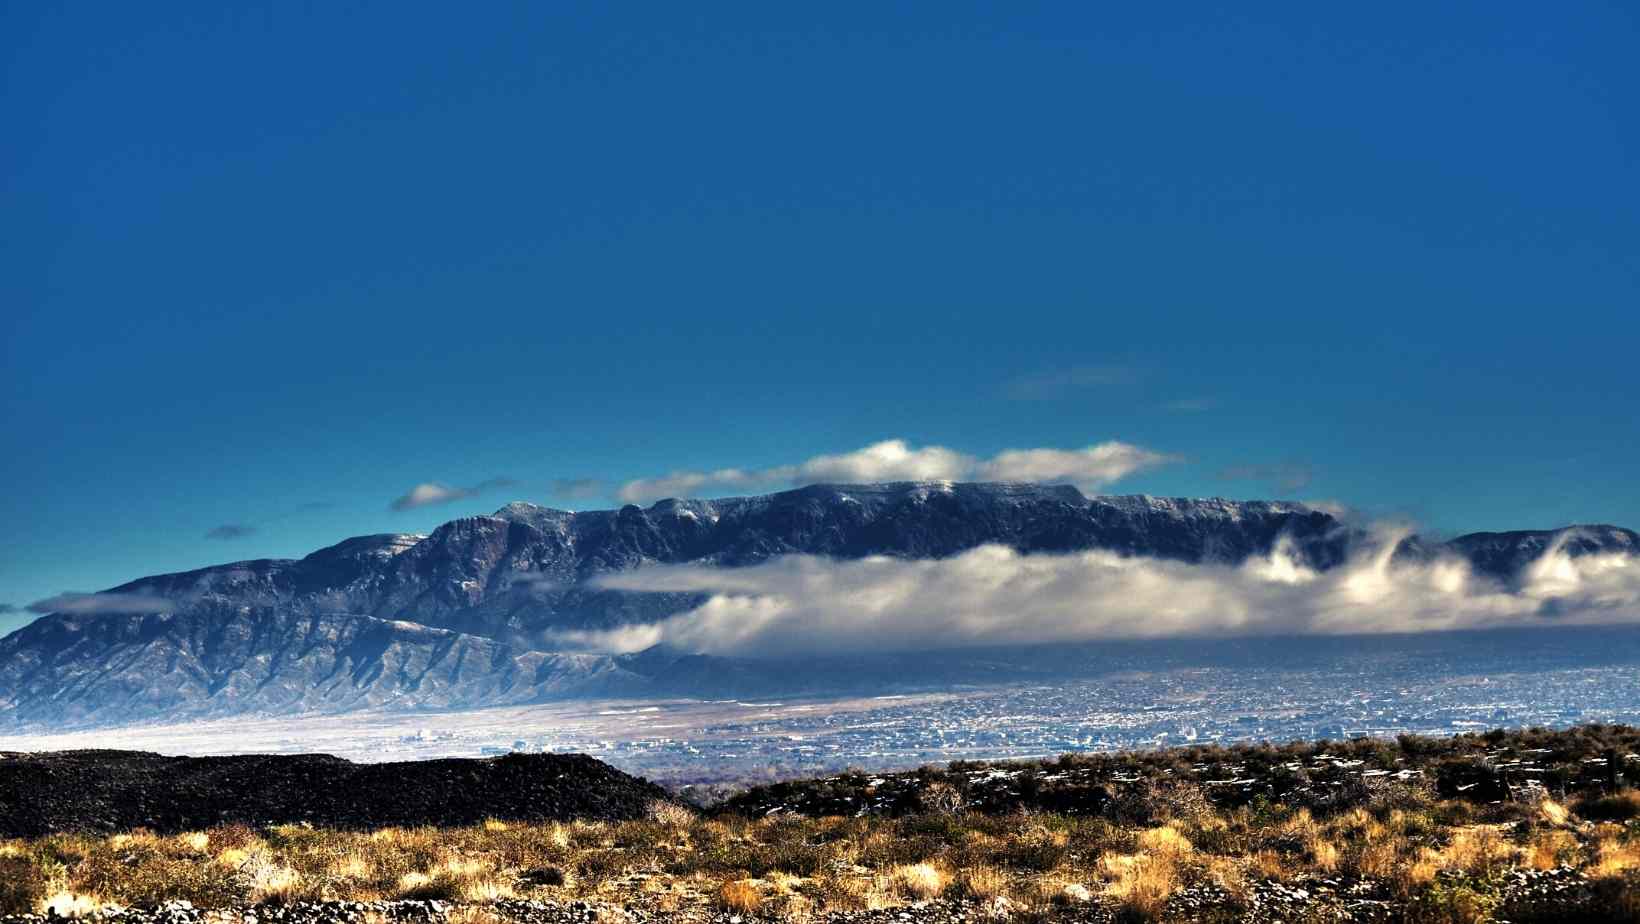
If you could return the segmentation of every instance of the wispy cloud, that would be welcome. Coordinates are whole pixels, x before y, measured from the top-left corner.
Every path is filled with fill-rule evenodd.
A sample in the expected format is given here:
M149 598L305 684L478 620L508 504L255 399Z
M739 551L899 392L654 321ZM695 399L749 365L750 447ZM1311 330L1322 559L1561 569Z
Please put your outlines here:
M499 477L489 479L469 487L454 487L435 482L419 483L389 505L391 510L402 511L448 503L477 496L489 491L516 486L517 482L510 478Z
M258 533L260 529L259 525L243 522L234 522L219 525L209 530L204 534L204 538L213 540L228 541L245 538ZM264 524L275 523L311 512L333 508L335 503L328 501L312 501L299 504L276 516L263 520Z
M1253 480L1275 485L1280 491L1289 492L1302 490L1312 483L1314 476L1313 468L1308 464L1296 462L1285 462L1270 464L1246 464L1227 467L1217 472L1220 480Z
M609 486L604 480L595 478L560 478L551 482L550 487L552 496L565 499L580 500L604 496Z
M1219 400L1212 398L1199 397L1178 399L1164 402L1162 406L1164 410L1180 413L1199 413L1214 410L1222 404Z
M4 614L18 612L19 608L13 604L7 603L0 603L0 614Z
M1060 555L1023 555L1002 546L985 546L945 560L906 560L881 557L850 561L795 555L748 568L728 569L691 565L649 567L599 579L600 586L627 590L707 593L712 596L696 609L654 624L581 634L565 641L603 650L630 651L663 642L687 650L727 654L794 654L874 649L1072 642L1119 638L1279 634L1397 633L1491 627L1640 621L1640 559L1622 554L1571 556L1558 543L1527 568L1516 584L1506 587L1474 573L1466 561L1449 557L1430 562L1397 561L1392 553L1401 534L1391 532L1331 570L1317 571L1302 564L1285 545L1239 566L1186 563L1097 551Z
M906 440L891 438L848 453L816 456L804 462L763 469L726 468L710 471L677 471L661 476L628 481L616 493L621 502L636 503L715 490L751 490L824 482L857 483L897 481L986 480L1070 483L1092 491L1139 471L1178 460L1173 456L1114 440L1080 449L1022 449L1005 451L989 459L981 459L941 446L912 447Z
M1069 483L1092 489L1098 489L1141 471L1177 461L1177 457L1119 441L1110 441L1078 450L1038 449L1005 451L975 467L974 474L982 480Z
M74 593L70 592L37 601L26 606L29 611L42 614L53 613L92 614L105 613L156 613L169 612L176 609L177 604L169 599L144 593Z
M1045 400L1059 397L1078 390L1108 386L1132 384L1139 377L1132 368L1120 365L1087 365L1024 376L1009 382L1004 387L1004 395L1015 400Z

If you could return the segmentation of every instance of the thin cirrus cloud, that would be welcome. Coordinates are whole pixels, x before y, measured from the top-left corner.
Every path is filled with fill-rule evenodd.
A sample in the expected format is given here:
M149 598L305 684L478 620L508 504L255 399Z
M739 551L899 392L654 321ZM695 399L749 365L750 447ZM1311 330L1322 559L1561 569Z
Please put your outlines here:
M888 439L849 453L817 456L801 463L762 469L725 468L711 471L677 471L666 475L625 482L616 493L623 503L637 503L716 490L750 490L821 482L860 483L899 481L946 481L967 480L1069 483L1092 491L1138 472L1179 460L1174 456L1114 440L1080 449L1010 449L986 460L937 445L914 447L902 439Z
M57 613L86 614L117 613L162 613L174 611L177 605L174 601L150 594L125 592L79 593L71 592L40 600L28 605L27 610L38 614Z
M498 477L489 479L469 487L455 487L435 482L426 482L415 485L405 494L394 500L389 506L393 511L403 511L443 504L474 497L489 491L516 486L517 482L510 478Z
M608 486L603 480L595 478L560 478L551 482L550 489L554 497L572 500L581 500L605 496Z
M261 527L251 523L233 522L219 525L209 530L204 534L204 538L212 540L229 541L245 538L257 534ZM263 521L264 524L275 523L308 513L333 508L335 503L328 501L312 501L296 505L282 514Z
M1132 384L1139 378L1132 368L1119 365L1095 365L1061 369L1015 379L1004 386L1004 395L1015 400L1046 400L1060 397L1075 391L1091 388Z
M1029 556L995 544L937 561L877 557L851 561L792 555L738 570L691 565L653 566L600 578L597 584L615 590L708 593L704 604L658 623L564 635L559 642L595 650L636 651L661 643L703 653L770 656L894 649L1087 642L1105 639L1293 634L1401 633L1515 626L1640 622L1640 558L1622 554L1569 555L1561 538L1508 586L1474 572L1467 561L1452 556L1417 562L1395 559L1394 550L1403 533L1385 533L1334 568L1320 572L1302 563L1286 544L1240 565L1188 563L1099 551Z
M1219 407L1221 402L1213 398L1183 398L1165 402L1162 406L1165 410L1180 413L1199 413L1213 410Z
M1217 476L1222 480L1255 480L1275 485L1279 490L1291 492L1304 489L1312 483L1314 476L1313 468L1305 463L1286 462L1270 464L1247 464L1228 467L1219 471Z

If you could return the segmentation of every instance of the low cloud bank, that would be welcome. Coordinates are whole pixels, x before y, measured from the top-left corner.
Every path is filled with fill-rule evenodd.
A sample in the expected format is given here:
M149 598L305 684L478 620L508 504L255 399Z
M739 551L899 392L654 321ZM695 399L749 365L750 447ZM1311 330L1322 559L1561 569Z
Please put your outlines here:
M762 469L725 468L712 471L677 471L663 476L629 481L621 486L616 495L623 503L641 503L668 497L688 496L704 490L756 490L821 482L850 483L962 480L1051 482L1072 484L1093 491L1132 474L1178 460L1173 456L1114 440L1080 449L1037 448L1005 451L987 461L936 445L915 448L903 439L888 439L849 453L817 456L801 463Z
M174 611L178 606L177 602L161 597L139 593L65 593L29 604L27 610L38 614L59 613L86 614L111 613L162 613Z
M1102 639L1231 635L1392 633L1571 623L1588 624L1640 621L1640 559L1620 554L1570 556L1557 542L1509 587L1477 574L1461 559L1395 562L1391 554L1399 535L1387 534L1341 566L1321 572L1300 564L1287 546L1239 565L1197 565L1096 551L1061 555L1023 555L1003 546L984 546L950 559L910 561L880 557L849 561L794 555L738 570L688 565L651 567L599 579L609 589L711 593L703 606L654 624L564 635L560 643L608 651L636 651L662 642L686 650L718 654L765 655L1096 641Z

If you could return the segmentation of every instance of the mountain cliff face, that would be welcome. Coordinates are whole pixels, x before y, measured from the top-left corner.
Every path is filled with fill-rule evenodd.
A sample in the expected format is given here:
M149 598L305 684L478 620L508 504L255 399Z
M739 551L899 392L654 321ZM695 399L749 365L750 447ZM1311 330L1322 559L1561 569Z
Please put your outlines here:
M1340 563L1362 536L1325 513L1292 503L1121 497L1086 498L1072 487L1000 484L905 483L882 485L821 485L761 497L662 501L649 507L575 513L515 502L489 516L454 519L427 536L379 535L350 539L297 560L255 560L141 579L111 590L166 598L177 607L163 614L52 614L0 640L0 722L90 723L255 712L333 711L360 708L451 708L672 689L702 671L697 659L560 653L544 650L547 633L653 621L698 605L699 595L608 591L587 583L598 575L660 562L744 566L782 555L942 557L994 542L1028 553L1099 549L1192 562L1239 562L1285 541L1309 566L1324 569ZM1554 532L1469 535L1441 546L1408 543L1405 555L1456 551L1484 572L1506 578L1562 537ZM1640 549L1633 531L1591 526L1565 540L1572 553Z

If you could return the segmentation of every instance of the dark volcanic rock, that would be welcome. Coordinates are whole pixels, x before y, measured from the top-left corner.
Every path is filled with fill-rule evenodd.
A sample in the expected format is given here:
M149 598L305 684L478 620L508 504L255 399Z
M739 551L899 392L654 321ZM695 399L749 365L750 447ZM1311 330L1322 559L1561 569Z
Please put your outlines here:
M197 830L228 823L264 824L305 822L324 827L368 828L396 826L475 824L489 818L530 821L583 819L620 820L642 817L654 801L670 799L663 789L585 755L511 755L487 759L453 759L360 765L326 755L260 755L190 758L139 752L90 750L34 754L0 753L0 837L34 837L58 831L111 832L143 827L162 832Z

